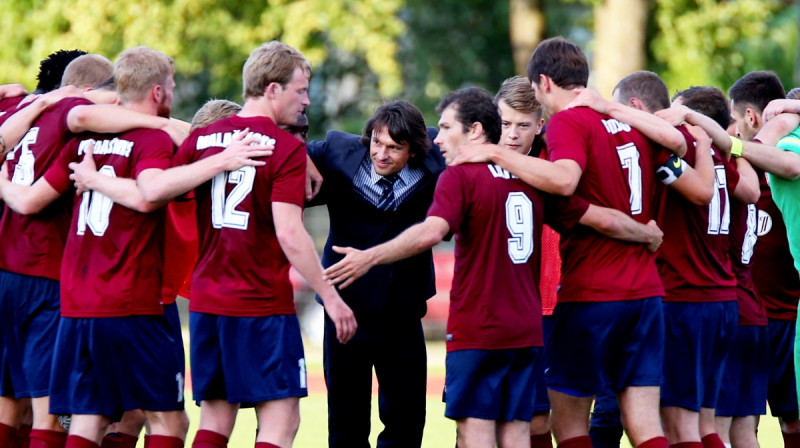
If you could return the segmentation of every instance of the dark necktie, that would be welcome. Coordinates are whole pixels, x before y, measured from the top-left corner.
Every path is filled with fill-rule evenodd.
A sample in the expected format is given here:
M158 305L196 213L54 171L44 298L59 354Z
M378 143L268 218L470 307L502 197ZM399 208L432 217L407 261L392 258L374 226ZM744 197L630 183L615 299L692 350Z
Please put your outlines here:
M392 210L394 207L395 197L393 189L395 184L399 178L396 174L380 178L378 182L379 186L382 188L382 192L378 202L378 210L385 211Z

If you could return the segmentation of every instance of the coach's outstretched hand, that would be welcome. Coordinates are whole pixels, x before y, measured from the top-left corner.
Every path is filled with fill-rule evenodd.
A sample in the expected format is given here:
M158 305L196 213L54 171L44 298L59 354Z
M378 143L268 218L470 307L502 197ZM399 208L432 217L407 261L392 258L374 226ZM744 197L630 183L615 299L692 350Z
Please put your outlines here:
M233 171L245 166L265 166L266 160L255 160L255 159L272 156L274 148L274 141L270 140L261 140L253 133L249 133L249 128L245 128L244 130L235 135L229 145L220 153L225 171Z
M368 272L374 265L372 258L368 251L364 251L348 247L332 246L333 251L341 254L345 254L345 257L337 263L327 268L324 272L324 278L330 283L334 285L339 285L339 289L343 289Z

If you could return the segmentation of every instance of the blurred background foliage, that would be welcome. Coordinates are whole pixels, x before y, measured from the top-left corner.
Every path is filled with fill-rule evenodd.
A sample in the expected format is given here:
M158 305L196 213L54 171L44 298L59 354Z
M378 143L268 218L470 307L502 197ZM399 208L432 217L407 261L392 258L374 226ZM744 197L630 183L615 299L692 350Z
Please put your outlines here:
M766 69L776 71L788 88L800 85L800 50L799 41L800 0L573 0L568 2L541 0L296 0L104 0L3 0L0 4L0 24L4 31L4 43L0 48L0 83L20 82L33 90L39 61L54 50L78 48L114 59L124 48L145 44L175 57L178 75L174 115L187 120L209 98L241 99L241 68L251 49L265 41L278 38L300 49L314 64L309 115L314 137L320 138L328 128L359 132L373 108L386 98L403 98L418 105L431 126L437 122L434 107L444 92L473 84L494 92L506 77L525 73L525 64L535 45L543 38L560 34L580 44L588 54L593 68L590 84L608 96L615 82L632 71L645 68L661 74L672 91L694 85L715 85L725 90L747 71Z

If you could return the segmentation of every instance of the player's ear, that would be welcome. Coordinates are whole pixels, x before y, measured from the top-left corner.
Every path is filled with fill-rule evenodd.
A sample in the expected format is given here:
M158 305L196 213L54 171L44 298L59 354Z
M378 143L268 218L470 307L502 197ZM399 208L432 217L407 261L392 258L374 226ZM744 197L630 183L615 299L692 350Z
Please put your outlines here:
M476 140L480 138L484 133L484 129L481 122L475 122L469 127L468 136L470 140Z
M281 88L280 84L275 82L270 82L265 89L265 97L269 99L274 99L279 92Z
M756 112L753 108L747 108L745 112L745 118L750 126L755 129L759 129L761 122L761 114Z

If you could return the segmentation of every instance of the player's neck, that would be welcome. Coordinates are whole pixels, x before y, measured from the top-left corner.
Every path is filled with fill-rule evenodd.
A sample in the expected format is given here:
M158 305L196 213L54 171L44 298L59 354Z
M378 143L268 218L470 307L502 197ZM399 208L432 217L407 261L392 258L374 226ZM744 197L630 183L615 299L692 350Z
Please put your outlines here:
M121 103L122 107L124 107L134 111L154 116L158 115L158 109L156 105L150 102L146 101L142 101L143 102Z
M558 86L553 86L551 93L551 113L554 114L559 112L565 109L568 104L578 95L578 92L571 89L570 90L564 89Z
M262 97L251 97L247 99L238 115L242 117L268 117L274 122L276 122L276 116L275 111L271 108L269 103L265 97L261 96Z

